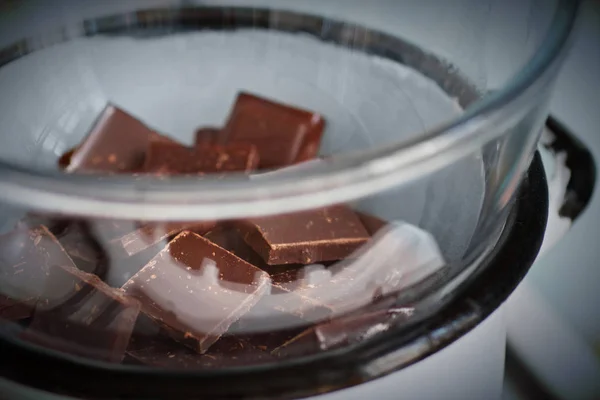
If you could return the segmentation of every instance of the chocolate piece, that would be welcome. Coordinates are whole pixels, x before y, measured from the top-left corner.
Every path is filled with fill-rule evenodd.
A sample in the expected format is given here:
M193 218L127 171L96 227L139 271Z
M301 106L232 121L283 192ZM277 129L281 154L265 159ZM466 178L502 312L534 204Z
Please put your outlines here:
M25 302L16 301L6 296L0 294L0 319L4 319L10 321L17 321L29 318L32 314L33 309L32 305Z
M110 288L94 275L83 272L73 266L53 266L49 271L47 283L44 291L40 297L29 329L21 336L25 339L47 347L73 354L107 361L120 362L123 357L139 312L140 304L135 300L126 296L119 290Z
M221 132L220 129L212 127L204 127L196 130L195 135L195 147L202 147L204 146L218 144L219 136Z
M130 257L115 256L111 257L110 263L104 280L110 287L120 288L132 277L136 274L153 258L166 246L166 242L160 242Z
M283 282L288 282L288 280L295 280L297 272L304 266L300 264L280 265L269 265L265 263L261 256L252 249L244 240L241 232L237 227L227 224L221 224L204 235L205 238L253 265L268 272L272 278L276 276Z
M212 229L217 223L213 221L160 222L151 222L137 223L133 221L105 220L91 222L91 229L103 246L107 252L111 254L114 258L119 258L130 257L144 251L156 245L164 242L178 234L184 230L193 230L199 233L205 233Z
M62 265L75 267L74 263L51 232L44 225L33 229L18 228L11 232L0 236L0 294L10 299L16 303L31 306L36 302L39 296L43 292L46 282L49 268L54 265Z
M367 231L371 236L375 235L378 232L383 228L388 225L388 222L377 217L364 213L360 212L356 212L360 220Z
M74 222L68 226L58 239L62 246L78 268L85 272L92 273L102 278L106 274L107 262L101 246L89 232L86 224L81 222Z
M388 310L381 310L364 314L358 314L333 320L308 328L273 350L271 354L281 357L299 356L357 343L367 340L380 333L387 331L394 324L410 315L410 309L390 309Z
M108 105L96 122L90 133L72 154L70 164L64 169L68 172L95 172L114 173L135 171L141 167L144 161L148 146L151 141L160 141L173 142L168 138L163 136L149 128L132 116L114 106Z
M364 314L358 314L333 320L317 326L313 328L319 341L320 349L325 350L341 346L349 345L370 339L377 334L387 331L395 324L410 317L413 309L401 308L392 308L392 309L376 311Z
M25 230L37 228L42 225L46 227L50 232L56 236L62 235L70 225L72 221L63 217L33 214L35 213L28 213L24 218L19 221L15 227L15 229L20 229Z
M308 160L314 158L318 152L325 125L324 117L309 111L302 110L278 103L246 93L240 93L238 97L222 134L222 143L250 143L256 145L260 156L260 168L265 169L278 168Z
M135 274L165 247L169 240L185 229L192 228L203 233L214 227L215 223L211 221L181 222L146 222L141 225L133 221L115 220L99 220L89 222L91 231L104 250L109 264L108 270L104 279L110 286L120 287Z
M110 245L118 249L123 249L123 256L132 256L137 254L176 235L185 230L193 230L199 233L205 233L211 229L216 225L216 221L192 221L186 222L145 223L137 229L110 241Z
M310 328L300 333L272 351L271 354L277 357L281 358L298 357L316 353L321 350L319 346L320 344L318 338L314 329Z
M259 159L258 153L255 146L243 143L224 146L213 145L197 147L191 149L175 143L151 142L148 151L143 169L147 173L152 173L173 175L190 174L204 175L210 173L249 172L257 168Z
M312 284L289 289L282 284L284 290L292 291L295 295L307 298L319 304L325 305L335 311L336 316L347 313L372 303L374 299L401 290L444 265L436 252L432 252L426 237L418 236L430 236L409 224L391 224L378 232L368 243L349 258L341 261L326 269L317 267L307 272L318 276L307 278Z
M66 169L70 164L73 153L77 150L77 147L74 147L66 152L59 158L58 163L58 167L62 170Z
M332 206L326 208L284 215L251 219L247 222L240 224L244 232L244 240L270 265L299 263L304 264L326 261L334 261L346 258L369 240L369 235L356 215L352 210L344 206Z
M172 240L161 252L123 286L124 291L142 301L142 311L152 318L175 339L185 344L199 353L204 353L237 320L256 304L269 289L269 279L266 273L195 233L185 231Z
M141 338L133 338L127 351L128 356L140 363L146 365L175 369L221 368L227 367L258 364L272 361L273 357L266 352L260 350L243 340L232 337L222 337L204 354L199 354L165 337Z

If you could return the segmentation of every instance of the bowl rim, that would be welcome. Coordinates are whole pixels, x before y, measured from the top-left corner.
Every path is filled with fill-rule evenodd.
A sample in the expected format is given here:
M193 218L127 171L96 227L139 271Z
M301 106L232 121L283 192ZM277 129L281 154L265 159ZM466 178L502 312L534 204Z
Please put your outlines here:
M334 156L318 167L307 168L293 180L274 174L258 181L235 177L217 180L174 177L167 180L147 177L99 176L69 174L26 167L0 160L0 201L24 208L75 216L153 220L228 219L305 210L355 200L424 176L479 150L483 144L501 135L503 130L498 128L524 114L531 108L531 100L554 76L564 57L575 27L580 1L559 0L552 22L542 43L528 63L500 90L489 93L472 103L462 115L413 140L339 156ZM61 42L77 36L96 34L101 23L133 20L129 14L124 14L84 21L76 26L80 29L62 29ZM0 66L41 48L38 40L26 39L0 50ZM182 8L136 11L135 20L139 24L141 16L147 16L145 22L155 22L161 18L177 19L186 14ZM305 18L322 18L303 14L252 8L251 18L256 22L257 15L264 15L270 21L273 12ZM243 8L193 6L191 10L238 12L241 17L249 13ZM401 39L368 29L372 35L389 40ZM343 24L357 29L367 29L354 25ZM442 62L430 55L431 59Z

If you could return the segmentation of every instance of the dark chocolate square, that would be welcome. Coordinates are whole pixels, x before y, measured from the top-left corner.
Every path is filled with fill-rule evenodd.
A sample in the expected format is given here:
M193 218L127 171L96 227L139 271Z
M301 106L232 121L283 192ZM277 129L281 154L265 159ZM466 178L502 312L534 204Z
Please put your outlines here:
M0 294L11 301L24 307L34 305L45 288L50 267L61 265L75 267L74 263L53 234L43 225L32 229L19 228L0 236Z
M72 266L53 266L49 271L45 288L37 303L31 324L22 336L26 340L57 350L77 355L113 362L120 362L123 357L136 321L140 308L139 302L126 296L121 290L111 288L94 275L86 273Z
M240 224L245 240L263 259L268 265L289 264L307 264L345 259L369 240L370 236L353 210L343 206L332 206L326 208L289 214L258 218L254 218Z
M255 170L258 166L259 156L255 146L243 143L224 146L216 145L206 145L190 148L174 143L152 142L149 147L143 169L147 173L173 175L181 175L190 174L201 175L217 173L248 172Z
M206 239L192 232L185 231L172 240L161 252L123 286L123 291L141 300L143 312L152 318L172 337L200 353L206 352L231 325L251 309L268 290L270 282L266 273Z
M240 93L237 99L222 135L224 143L251 143L257 147L260 157L260 168L267 169L278 168L302 162L316 157L318 152L326 121L318 114L286 105L245 93Z
M141 167L144 161L148 146L151 141L158 141L173 142L168 138L161 135L124 111L112 105L108 105L97 120L91 131L71 155L69 165L64 168L68 172L89 172L120 173L136 171ZM62 161L63 165L66 161L66 156Z

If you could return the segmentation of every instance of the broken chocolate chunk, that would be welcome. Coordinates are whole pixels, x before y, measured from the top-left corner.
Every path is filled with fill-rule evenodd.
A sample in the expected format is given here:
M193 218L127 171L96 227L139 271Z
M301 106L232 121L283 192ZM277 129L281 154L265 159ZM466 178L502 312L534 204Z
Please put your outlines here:
M90 222L90 230L96 236L106 252L110 254L113 258L121 258L134 256L160 243L164 243L184 230L192 230L202 234L207 232L216 226L216 221L160 222L140 222L120 220L98 220Z
M242 143L225 146L211 145L196 147L191 149L175 143L151 142L148 151L143 169L147 173L176 175L193 174L202 175L212 173L247 172L255 170L258 166L259 156L255 146Z
M275 102L246 93L240 93L237 99L228 121L222 133L221 143L250 143L256 145L260 158L260 169L266 169L278 168L308 160L314 158L318 152L326 121L318 114Z
M107 361L118 362L122 360L140 309L139 302L124 295L122 291L110 288L96 276L82 271L74 267L61 265L50 268L45 288L38 300L30 327L22 335L23 339L60 351Z
M367 231L371 236L375 235L378 232L383 228L388 225L388 222L381 219L372 215L360 212L356 212L360 220Z
M15 303L24 306L34 306L45 287L50 266L61 265L75 267L74 263L55 237L44 225L33 229L17 228L13 231L0 236L0 294Z
M280 358L299 357L315 353L320 350L320 344L317 336L313 328L310 328L303 331L280 346L271 351L271 354Z
M146 337L142 338L133 337L126 354L140 364L175 369L187 369L220 368L247 365L254 365L272 361L273 357L266 352L260 350L243 340L233 337L222 337L204 354L199 354L166 337Z
M66 152L60 157L58 161L58 165L59 169L63 170L67 168L70 164L73 153L78 149L75 147Z
M318 339L320 348L323 350L354 344L369 339L378 334L386 331L396 324L410 317L413 309L407 308L392 308L368 313L361 313L336 319L323 324L319 324L313 328Z
M198 147L205 147L203 146L218 144L219 141L220 129L211 127L204 127L196 130L195 135L195 146Z
M211 229L216 225L216 221L192 221L188 222L150 222L144 223L138 228L119 237L117 237L109 242L112 247L123 251L123 256L132 256L146 250L152 246L173 237L181 232L185 230L192 230L199 233L205 233Z
M20 301L16 301L6 296L0 294L0 319L11 321L17 321L29 318L32 314L33 309L32 305L25 302Z
M309 264L317 262L342 260L347 257L368 241L370 237L357 216L352 210L344 206L332 206L326 208L284 215L251 219L240 224L245 240L264 260L268 265L289 264Z
M88 230L87 224L80 222L73 222L58 236L58 240L78 268L85 272L92 273L102 278L106 274L107 262L105 255L101 246L91 234Z
M112 105L108 105L100 116L89 134L72 154L70 162L64 171L71 172L92 172L119 173L137 171L143 164L148 146L151 141L173 142L172 140L154 131L132 116Z
M260 255L253 250L244 240L242 234L238 228L229 224L221 224L203 235L207 239L251 264L268 272L272 278L276 276L282 281L292 280L296 279L297 272L304 266L300 264L278 265L270 265L265 262Z
M143 312L152 318L172 337L200 353L206 352L232 324L251 309L270 288L270 283L268 274L195 233L185 231L172 240L161 252L123 286L125 292L141 300Z

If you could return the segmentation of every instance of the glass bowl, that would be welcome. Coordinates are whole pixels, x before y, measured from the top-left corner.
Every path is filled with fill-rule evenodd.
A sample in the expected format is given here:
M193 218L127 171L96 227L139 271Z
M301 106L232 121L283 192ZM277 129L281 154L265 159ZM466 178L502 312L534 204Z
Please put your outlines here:
M223 382L221 394L200 386L186 389L189 396L211 393L215 395L233 394L229 377L243 375L246 381L263 382L275 371L288 371L280 375L273 396L296 396L333 390L365 381L344 371L345 353L385 357L402 347L393 337L400 332L418 332L420 323L438 315L488 263L500 244L507 222L516 219L516 203L548 111L549 96L569 43L579 2L553 1L536 10L484 1L56 1L56 7L42 2L5 2L0 20L0 338L32 354L45 354L54 366L75 365L83 371L109 371L151 381L156 375ZM401 361L367 374L369 380L403 366ZM288 377L303 374L304 392ZM247 396L266 396L260 391L246 392Z

